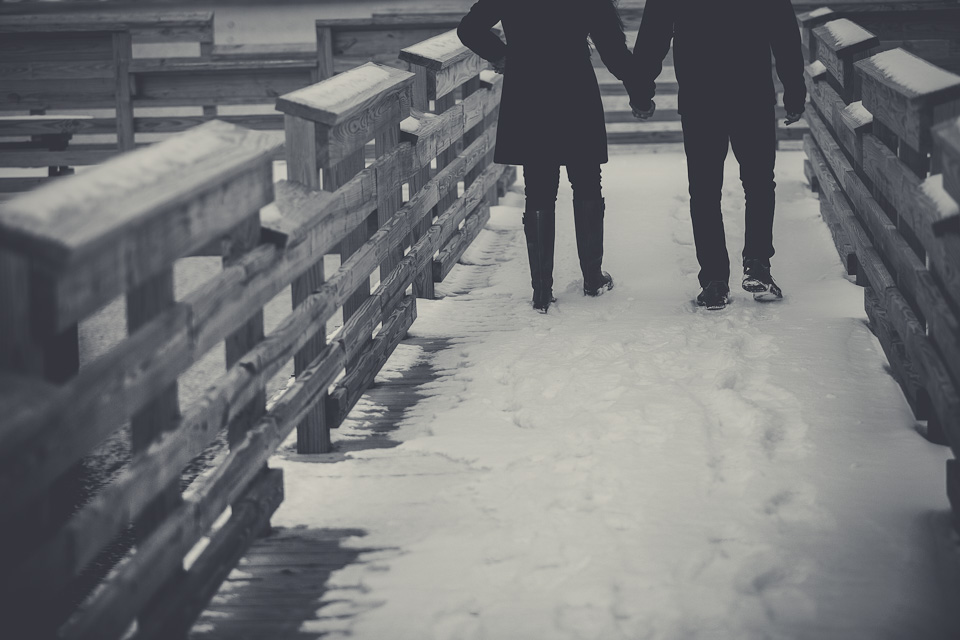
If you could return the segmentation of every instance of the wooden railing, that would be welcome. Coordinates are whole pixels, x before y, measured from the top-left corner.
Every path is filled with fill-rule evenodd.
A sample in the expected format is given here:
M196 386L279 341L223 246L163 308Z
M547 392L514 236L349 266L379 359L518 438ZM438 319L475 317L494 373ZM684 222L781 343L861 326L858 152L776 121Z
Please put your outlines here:
M823 23L809 30L807 42L816 59L805 70L813 107L807 115L811 133L805 140L807 176L820 193L820 208L847 269L865 289L865 309L907 399L929 440L951 445L955 454L960 451L960 235L957 231L957 203L960 199L960 120L960 77L898 48L884 50L878 37L846 18ZM960 470L955 459L948 464L948 492L960 526Z
M0 543L0 600L5 630L15 637L166 638L182 636L283 498L282 473L266 466L271 454L296 427L300 451L330 451L329 430L340 424L416 318L416 295L430 295L433 282L443 278L479 231L510 173L491 161L501 78L480 79L482 63L449 34L413 60L414 73L371 63L281 97L276 104L285 121L288 179L274 183L272 161L281 142L266 134L216 120L0 204L0 380L0 517L6 523ZM77 326L119 297L124 300L129 335L104 354L80 367L77 357ZM82 479L87 453L128 428L133 452L119 473L88 497L71 496L70 485ZM225 342L226 370L195 402L180 407L177 379L205 354ZM174 294L173 271L177 262L212 244L221 247L223 270L178 299ZM293 309L270 334L265 334L263 308L290 286ZM199 478L182 475L194 459L221 437L229 446ZM293 360L297 378L267 407L266 385ZM414 108L428 105L428 90L448 106L432 117ZM339 251L341 263L334 273L324 273L325 256ZM343 322L331 333L331 320L340 312ZM90 566L100 566L97 580L89 579Z
M262 105L272 106L277 97L372 60L405 69L398 57L401 48L454 28L460 19L448 14L377 14L366 20L319 20L316 43L269 45L213 45L213 13L205 12L138 13L138 11L0 16L0 66L6 66L0 111L14 115L0 118L0 141L0 168L49 168L49 177L72 173L71 167L96 164L126 150L183 131L214 118L259 130L283 131L283 118ZM162 58L133 57L133 43L198 43L200 55ZM42 177L0 178L0 193L23 191L44 182ZM117 142L91 142L89 136L109 136ZM65 112L58 116L36 116L50 111ZM150 109L165 108L168 113L160 116Z

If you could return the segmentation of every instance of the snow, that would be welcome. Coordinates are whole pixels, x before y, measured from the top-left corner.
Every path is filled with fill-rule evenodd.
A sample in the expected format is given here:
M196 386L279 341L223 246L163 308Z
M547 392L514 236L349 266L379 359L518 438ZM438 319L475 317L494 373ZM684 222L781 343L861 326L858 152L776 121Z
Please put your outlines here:
M873 121L873 116L863 105L862 101L856 101L846 106L844 109L845 116L849 118L854 125L854 129L870 123Z
M935 205L940 218L944 218L960 214L960 206L953 198L943 187L943 174L937 174L928 177L921 184L921 188L924 193Z
M831 36L837 48L840 49L876 37L872 33L855 23L847 19L839 19L828 22L823 25Z
M879 71L895 83L918 95L928 94L958 85L960 85L960 77L901 49L893 49L874 55L869 59Z
M928 444L914 432L914 420L865 321L861 290L846 278L814 197L804 186L801 152L779 152L776 277L788 296L779 304L758 304L735 288L733 306L721 312L697 311L690 301L698 291L683 155L674 148L656 153L619 148L603 171L607 202L605 267L616 279L616 289L595 300L580 295L569 187L560 189L555 277L558 307L545 316L532 312L518 192L492 209L491 222L438 291L444 298L419 302L412 337L451 339L454 346L430 355L416 345L401 345L386 367L386 377L426 359L440 375L391 436L397 446L299 457L289 441L270 464L284 469L287 495L272 524L302 530L363 530L341 544L363 551L359 561L333 573L314 617L299 630L332 638L379 639L747 639L840 638L949 638L944 603L952 600L937 576L951 565L936 550L951 546L943 478L948 449ZM732 157L725 170L724 203L730 254L738 256L743 235L743 199ZM356 438L361 428L345 426L333 434L337 443ZM354 415L376 409L362 401Z
M827 7L822 7L811 11L806 14L808 17L813 18L819 17L833 13L833 10Z
M806 70L811 78L816 78L826 73L827 73L827 68L819 59L807 65Z

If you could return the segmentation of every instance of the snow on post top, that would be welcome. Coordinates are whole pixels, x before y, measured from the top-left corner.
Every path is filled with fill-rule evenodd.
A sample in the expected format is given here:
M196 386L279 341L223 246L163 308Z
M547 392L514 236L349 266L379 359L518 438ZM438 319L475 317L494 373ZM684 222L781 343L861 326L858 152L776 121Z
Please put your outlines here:
M946 218L960 214L960 206L945 190L943 184L943 174L937 174L929 177L921 183L921 188L923 192L931 201L935 206L940 219Z
M420 65L433 70L440 70L449 66L455 62L465 58L473 53L464 46L459 37L456 30L452 30L406 48L401 51L400 58L405 61Z
M844 108L842 116L850 122L855 129L869 124L873 122L873 116L863 105L862 101L857 101Z
M902 49L898 48L879 53L855 64L859 70L887 85L894 85L910 99L925 97L952 88L960 89L960 76L940 68Z
M373 63L368 63L359 67L329 78L318 83L290 93L278 98L277 109L281 112L330 126L341 123L355 113L367 106L380 95L412 84L415 74Z
M848 19L844 18L827 22L816 30L826 44L831 45L831 49L838 50L845 49L878 38L874 34Z
M828 7L820 7L822 8L815 9L807 13L805 17L812 18L816 18L820 17L834 13L832 9Z
M817 60L806 66L806 70L811 78L817 78L827 73L827 67L819 60Z

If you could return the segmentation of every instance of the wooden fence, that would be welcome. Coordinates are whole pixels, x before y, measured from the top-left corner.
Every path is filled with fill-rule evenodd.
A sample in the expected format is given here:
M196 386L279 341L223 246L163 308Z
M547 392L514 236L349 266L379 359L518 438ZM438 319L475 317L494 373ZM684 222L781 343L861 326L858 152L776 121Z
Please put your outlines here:
M0 601L4 630L15 637L166 638L182 636L284 497L281 471L266 467L270 456L296 427L300 451L330 451L329 430L339 425L416 319L416 295L429 295L433 282L444 277L480 229L512 173L490 162L502 79L481 73L482 64L451 35L409 52L413 73L371 63L278 98L285 124L288 179L273 183L273 159L281 142L270 135L216 120L0 204L0 406L0 516L6 524L0 542ZM129 435L133 454L118 475L87 499L71 500L67 485L77 482L85 456L118 430ZM129 337L81 368L76 357L77 325L117 298L125 299ZM196 402L180 407L177 378L221 342L226 344L226 371ZM178 300L174 295L173 270L176 262L213 243L221 246L223 270ZM183 470L224 433L230 447L182 493ZM265 335L263 307L290 286L293 308L274 330ZM265 385L293 361L297 377L270 407L266 406ZM109 576L91 585L86 572L107 554ZM324 273L324 256L340 252L338 271ZM427 116L428 92L443 106ZM330 320L340 311L343 324L328 334Z
M848 19L835 19L810 29L807 38L813 60L805 72L814 108L807 114L811 134L804 141L808 159L805 168L813 186L819 190L821 212L847 269L865 289L865 309L907 399L930 440L952 446L955 455L960 449L960 225L957 221L960 183L960 77L898 48L884 50L879 38ZM960 527L960 468L953 459L948 463L948 491L957 523Z
M0 16L0 73L6 86L0 97L0 112L14 114L0 119L0 168L48 168L49 177L72 173L71 167L97 164L117 154L179 132L215 118L259 130L283 131L284 119L271 108L277 97L370 61L406 68L398 56L402 48L456 27L459 19L447 14L377 14L366 20L318 20L316 43L272 45L214 45L212 12L98 12L92 13ZM133 57L133 43L197 43L200 55L162 58ZM44 182L44 177L0 178L0 193L20 192Z

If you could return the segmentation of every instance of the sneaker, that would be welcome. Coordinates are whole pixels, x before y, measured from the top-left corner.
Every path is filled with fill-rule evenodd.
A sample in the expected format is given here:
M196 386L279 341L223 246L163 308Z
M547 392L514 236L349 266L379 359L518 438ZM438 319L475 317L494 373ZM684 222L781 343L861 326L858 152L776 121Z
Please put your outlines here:
M754 300L759 301L773 301L782 299L783 295L781 290L772 278L769 266L758 260L744 260L744 272L742 286L744 290L753 294Z
M729 302L729 287L727 283L722 281L712 281L707 284L697 298L697 304L710 310L719 310L724 308Z

